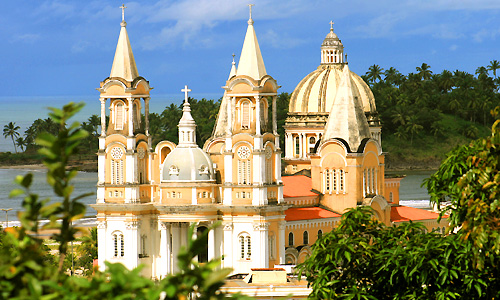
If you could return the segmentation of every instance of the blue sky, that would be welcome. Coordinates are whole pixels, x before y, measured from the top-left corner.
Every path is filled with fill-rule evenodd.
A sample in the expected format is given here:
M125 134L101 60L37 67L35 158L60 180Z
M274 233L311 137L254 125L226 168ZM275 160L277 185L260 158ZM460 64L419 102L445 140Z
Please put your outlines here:
M287 0L252 0L254 24L268 73L282 85L281 91L292 92L296 84L319 65L319 48L324 37L328 33L330 19L335 22L334 29L344 44L351 70L363 75L370 65L377 64L386 69L392 66L404 73L413 71L424 62L430 65L434 72L459 69L473 73L478 66L487 66L492 59L500 60L500 0L388 0L378 1L356 0ZM122 1L81 1L65 0L21 1L4 1L0 18L0 68L3 72L0 88L0 97L21 96L84 96L99 98L96 89L100 82L109 75L120 28ZM190 0L170 1L169 0L125 2L127 27L140 75L146 78L154 88L152 97L179 93L184 84L188 84L195 94L220 95L231 66L232 53L239 57L248 20L248 0Z

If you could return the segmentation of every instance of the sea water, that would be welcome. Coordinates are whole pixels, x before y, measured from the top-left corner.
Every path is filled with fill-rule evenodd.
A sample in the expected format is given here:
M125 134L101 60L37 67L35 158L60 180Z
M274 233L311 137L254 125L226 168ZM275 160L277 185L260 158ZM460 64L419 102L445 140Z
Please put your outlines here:
M13 208L8 214L9 220L9 226L19 225L17 218L17 213L22 210L22 197L10 198L8 197L11 190L20 187L14 183L14 178L18 175L23 175L29 172L34 173L34 181L31 187L31 192L36 193L43 199L49 198L53 201L59 201L62 199L55 197L51 188L46 181L46 170L5 169L0 168L0 208ZM400 204L406 206L429 209L429 196L425 188L421 187L422 181L431 175L432 171L408 171L405 178L401 181L400 192ZM75 186L73 196L91 192L93 194L84 198L80 201L87 206L86 217L80 223L94 223L96 211L88 204L96 204L96 191L97 173L93 172L80 172L73 182ZM0 223L5 227L6 216L4 212L0 210Z
M70 102L80 103L81 102L87 103L83 108L72 120L81 122L85 121L93 114L100 116L100 105L98 92L94 95L80 96L47 96L43 97L37 96L30 97L24 96L0 97L0 130L10 122L14 122L16 126L20 126L19 134L23 136L26 129L37 119L47 119L50 107L61 108L66 104ZM153 95L150 101L150 112L160 113L168 106L172 103L178 104L182 104L184 96L179 87L179 94ZM15 152L11 138L5 138L0 135L0 152ZM204 98L218 100L222 95L222 93L218 94L204 93L191 93L189 96L195 99L200 99ZM107 113L109 116L109 110L107 106ZM109 107L109 100L107 104Z

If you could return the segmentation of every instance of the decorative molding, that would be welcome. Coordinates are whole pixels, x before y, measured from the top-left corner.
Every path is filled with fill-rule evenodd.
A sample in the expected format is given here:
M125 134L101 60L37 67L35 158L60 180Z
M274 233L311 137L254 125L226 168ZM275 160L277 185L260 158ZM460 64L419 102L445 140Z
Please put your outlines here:
M279 230L285 230L286 226L286 221L280 221L278 226Z
M265 231L269 230L269 223L258 223L253 225L254 231Z
M162 221L158 221L158 230L166 230L167 228L167 223Z
M97 224L97 229L106 229L107 225L107 222L105 221L98 221Z
M140 228L141 222L139 221L128 221L130 222L125 222L126 229L128 230L132 230L132 229L136 230Z
M234 226L233 227L233 223L225 223L223 229L225 231L232 231Z

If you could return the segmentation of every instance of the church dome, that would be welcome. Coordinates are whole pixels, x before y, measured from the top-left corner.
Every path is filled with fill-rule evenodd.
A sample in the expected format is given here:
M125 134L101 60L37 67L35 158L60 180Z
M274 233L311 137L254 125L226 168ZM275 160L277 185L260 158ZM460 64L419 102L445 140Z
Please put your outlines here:
M302 114L313 113L323 113L328 114L332 107L333 101L340 83L344 63L323 63L315 70L302 79L293 92L289 106L289 112ZM360 99L365 113L372 114L376 113L375 99L372 92L369 87L361 77L350 70L351 83L353 96Z
M166 158L163 165L162 182L167 181L182 181L180 182L193 181L201 182L215 181L215 175L212 161L207 153L198 147L176 147Z

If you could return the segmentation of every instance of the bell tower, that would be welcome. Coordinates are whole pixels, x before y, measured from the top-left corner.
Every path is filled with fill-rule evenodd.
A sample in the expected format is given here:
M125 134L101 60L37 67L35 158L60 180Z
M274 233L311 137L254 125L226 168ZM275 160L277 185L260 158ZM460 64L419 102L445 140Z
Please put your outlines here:
M224 228L224 267L231 267L238 270L250 270L250 268L266 268L271 265L284 263L285 238L284 233L284 212L288 206L283 205L283 185L281 177L281 152L276 120L276 101L278 86L276 80L267 73L253 24L252 13L250 4L250 18L237 68L233 60L229 77L224 87L224 95L212 137L206 142L204 147L216 165L220 176L222 205L221 209ZM233 248L232 244L239 246Z
M126 28L124 13L126 7L122 5L122 16L121 27L110 75L100 83L100 88L96 89L100 92L101 112L101 134L99 138L97 203L132 203L146 201L149 196L149 191L144 185L150 182L148 168L150 164L151 140L149 133L149 95L151 88L148 81L139 75ZM106 110L106 103L109 103L109 111ZM144 114L144 123L140 120ZM110 121L106 124L107 115Z

